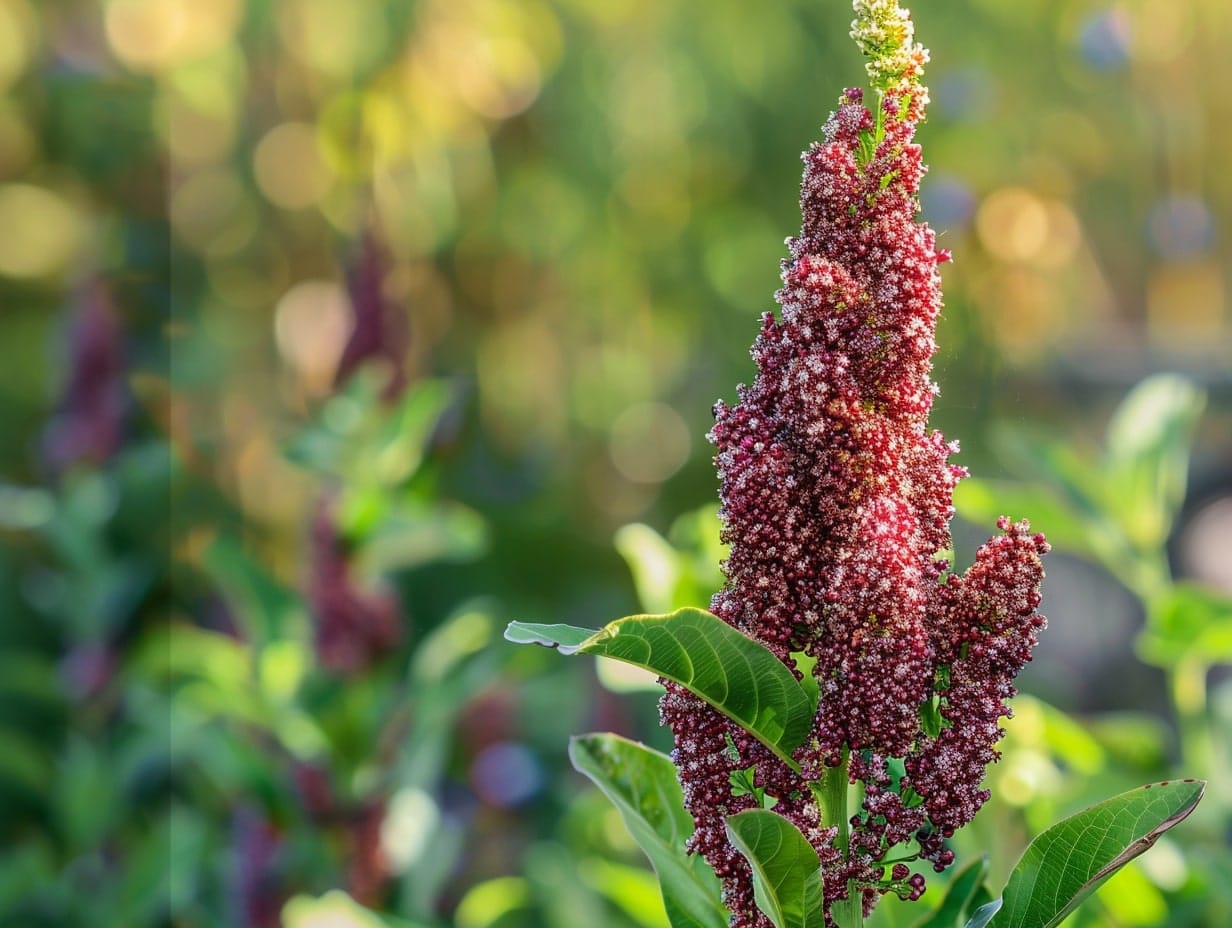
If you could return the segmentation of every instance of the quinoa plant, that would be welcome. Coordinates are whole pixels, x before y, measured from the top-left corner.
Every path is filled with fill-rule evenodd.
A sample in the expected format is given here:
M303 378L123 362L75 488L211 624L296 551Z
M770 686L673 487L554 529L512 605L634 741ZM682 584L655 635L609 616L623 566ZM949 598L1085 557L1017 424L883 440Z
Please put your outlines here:
M925 871L942 872L955 862L948 841L991 798L983 784L1021 671L1046 623L1038 611L1045 537L1006 517L963 573L948 564L953 489L966 470L950 461L959 448L927 425L936 387L929 376L942 297L938 267L950 257L917 215L924 162L914 135L929 102L922 76L929 53L914 41L912 21L894 0L856 0L852 36L865 55L874 98L849 88L804 159L800 234L788 240L777 314L765 313L752 352L758 373L733 406L717 403L711 439L717 449L726 581L705 610L627 617L598 631L513 622L507 637L626 660L657 672L665 687L659 713L675 739L670 759L608 734L574 740L574 763L613 798L658 871L673 928L859 926L886 893L915 902L926 892ZM999 900L984 889L981 865L954 878L938 925L1054 926L1098 883L1187 814L1201 797L1200 781L1146 786L1083 812L1037 838Z

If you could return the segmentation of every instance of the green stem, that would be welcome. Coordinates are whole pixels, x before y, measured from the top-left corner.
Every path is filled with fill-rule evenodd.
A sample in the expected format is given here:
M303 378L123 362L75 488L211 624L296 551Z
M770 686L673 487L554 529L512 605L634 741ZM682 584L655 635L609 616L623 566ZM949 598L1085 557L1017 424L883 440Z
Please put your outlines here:
M849 759L849 748L843 747L841 765L827 770L822 785L820 798L822 803L823 825L837 827L837 846L844 861L849 857L850 843L848 763ZM832 912L835 922L842 928L862 928L863 922L861 893L855 881L849 881L846 899L833 903Z

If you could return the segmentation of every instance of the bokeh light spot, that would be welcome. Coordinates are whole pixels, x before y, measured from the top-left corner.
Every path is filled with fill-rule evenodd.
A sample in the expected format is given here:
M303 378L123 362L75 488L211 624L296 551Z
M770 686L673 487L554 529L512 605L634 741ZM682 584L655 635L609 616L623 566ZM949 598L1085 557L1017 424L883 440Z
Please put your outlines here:
M1136 54L1146 61L1163 64L1174 61L1184 54L1192 42L1194 33L1194 5L1173 0L1143 0L1137 12L1137 26L1134 31Z
M1219 261L1212 259L1164 265L1153 269L1147 281L1147 321L1152 342L1158 345L1193 350L1203 348L1219 350L1220 344L1227 346L1227 338L1220 335L1224 331L1227 298L1225 270Z
M352 314L348 297L336 283L325 281L305 281L295 285L283 295L276 306L274 322L276 343L283 358L298 374L306 389L313 393L322 394L331 389L336 368L352 326Z
M278 25L285 51L318 72L329 77L342 78L366 67L383 53L389 32L382 5L371 0L284 0L277 5Z
M283 908L281 917L283 928L384 928L386 923L376 915L357 904L351 897L341 890L331 890L318 899L307 896L296 896L290 899Z
M171 197L169 213L173 229L185 244L202 254L220 256L237 253L251 242L256 232L257 219L254 207L235 174L229 170L220 168L199 171L191 175L178 186Z
M1119 6L1092 12L1086 16L1080 25L1078 43L1082 58L1093 69L1104 71L1117 69L1126 63L1131 55L1133 42L1132 25L1128 13Z
M236 114L227 97L220 113L203 110L178 93L168 93L165 98L161 116L163 132L168 148L178 165L187 168L213 164L224 159L231 151L235 141L237 124Z
M4 92L21 77L30 63L31 49L37 47L35 20L25 0L0 0L0 92Z
M1010 187L996 191L987 197L979 208L976 221L980 242L991 255L1005 261L1025 261L1035 257L1046 244L1048 232L1048 214L1044 204L1036 195L1022 188Z
M380 839L381 850L394 873L404 873L422 857L440 821L440 809L429 794L418 788L404 788L395 793L388 805L386 814L381 826Z
M288 122L277 126L268 132L257 145L253 157L254 173L258 187L270 202L287 209L306 208L318 202L328 191L332 178L319 150L315 127L308 123Z
M483 38L474 37L457 60L455 74L456 84L460 98L481 115L497 119L507 118L525 110L537 97L541 84L541 72L538 60L521 40L511 36Z
M501 741L485 747L474 760L471 770L471 783L477 795L486 803L500 807L511 807L521 804L535 795L541 787L543 778L539 762L529 748L520 743Z
M4 244L0 251L0 274L12 277L31 278L53 275L65 269L73 260L82 244L83 226L81 218L73 206L59 195L43 187L27 184L9 184L0 187L0 228L4 229Z
M1158 255L1169 260L1181 260L1200 256L1209 250L1214 241L1214 223L1208 208L1201 198L1189 195L1173 195L1161 198L1152 207L1148 221L1147 235L1149 244Z
M1232 494L1218 498L1206 504L1194 514L1182 530L1179 541L1180 558L1187 573L1200 581L1209 583L1232 595Z
M11 178L21 173L38 156L38 143L29 125L15 107L9 106L0 101L0 178Z
M984 68L972 66L943 74L936 79L931 93L939 117L957 122L976 123L987 118L996 107L999 76Z
M691 444L688 429L680 415L672 408L663 403L636 403L619 415L612 425L609 450L613 464L622 476L635 483L653 484L662 482L678 471L688 459Z
M104 25L109 44L119 59L131 68L144 71L157 71L174 59L179 43L187 33L188 25L183 4L169 0L111 0L105 8Z
M947 230L960 231L967 226L975 209L975 197L969 186L953 175L939 174L931 176L921 190L920 197L923 216L930 225L939 232Z

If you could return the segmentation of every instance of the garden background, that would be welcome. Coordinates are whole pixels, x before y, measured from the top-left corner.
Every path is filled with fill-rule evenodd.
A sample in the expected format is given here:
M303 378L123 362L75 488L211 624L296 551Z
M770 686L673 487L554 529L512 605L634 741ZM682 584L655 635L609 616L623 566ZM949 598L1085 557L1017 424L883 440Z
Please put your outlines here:
M709 409L753 374L747 351L776 288L784 238L798 229L799 158L846 85L864 83L844 1L602 0L0 0L0 772L0 922L19 926L664 927L654 881L615 812L566 762L569 734L612 729L667 749L646 681L500 641L510 618L598 626L622 614L705 604L720 581ZM932 56L923 212L949 250L933 423L964 448L955 559L965 565L1001 510L1030 519L1054 541L1042 605L1052 624L1027 672L989 804L959 843L960 861L986 849L1000 878L1033 833L1091 800L1179 773L1212 780L1199 811L1072 916L1076 926L1232 925L1232 605L1232 172L1232 7L1220 0L919 1L911 11ZM881 924L908 924L917 913L885 903Z

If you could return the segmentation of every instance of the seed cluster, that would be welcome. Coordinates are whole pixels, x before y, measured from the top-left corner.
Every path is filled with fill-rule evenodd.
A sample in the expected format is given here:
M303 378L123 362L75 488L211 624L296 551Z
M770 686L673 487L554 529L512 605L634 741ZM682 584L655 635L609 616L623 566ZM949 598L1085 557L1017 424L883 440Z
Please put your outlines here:
M772 650L793 670L798 652L812 656L821 699L811 736L795 756L804 774L799 776L748 735L684 690L669 685L660 713L675 735L675 760L697 830L690 843L722 877L735 928L770 928L754 904L749 867L725 839L724 818L754 804L749 795L733 796L730 774L753 767L756 784L778 799L774 809L799 827L820 854L827 906L858 887L867 912L886 891L917 899L924 889L924 877L880 864L892 846L915 842L915 857L942 871L954 858L943 842L972 818L989 795L980 785L995 751L1016 674L1029 658L1045 620L1035 612L1047 543L1024 523L999 522L1002 533L982 547L966 574L953 573L941 554L949 548L953 488L966 471L949 460L958 448L926 425L936 388L929 378L941 295L938 265L949 259L926 224L917 222L919 184L926 170L914 135L928 98L919 80L925 58L895 3L857 1L853 34L864 33L881 61L880 115L867 109L860 90L847 90L824 128L824 139L803 154L802 227L782 265L779 317L766 313L752 351L758 373L733 406L717 404L712 434L721 489L726 585L711 601L714 614ZM864 787L845 858L837 849L834 822L825 827L809 786L847 757L850 781Z

